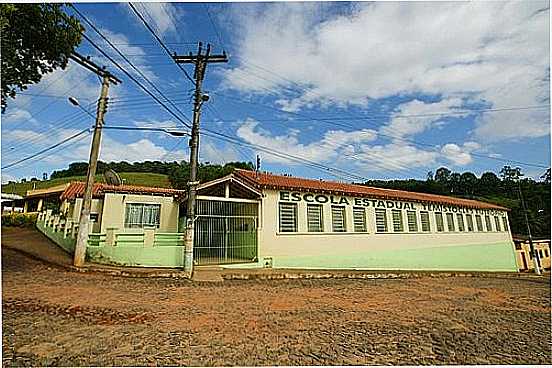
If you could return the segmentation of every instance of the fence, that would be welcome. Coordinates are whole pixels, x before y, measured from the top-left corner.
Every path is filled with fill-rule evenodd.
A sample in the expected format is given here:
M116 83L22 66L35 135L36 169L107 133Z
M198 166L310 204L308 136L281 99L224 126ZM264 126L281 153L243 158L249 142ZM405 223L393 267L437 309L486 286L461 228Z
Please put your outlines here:
M87 250L87 259L93 262L112 265L146 267L182 267L184 258L184 233L160 233L153 229L134 230L130 232L109 227L105 233L94 233L90 231ZM40 231L66 251L72 253L74 252L79 223L74 223L69 219L65 219L61 216L52 214L51 209L38 214L36 226Z

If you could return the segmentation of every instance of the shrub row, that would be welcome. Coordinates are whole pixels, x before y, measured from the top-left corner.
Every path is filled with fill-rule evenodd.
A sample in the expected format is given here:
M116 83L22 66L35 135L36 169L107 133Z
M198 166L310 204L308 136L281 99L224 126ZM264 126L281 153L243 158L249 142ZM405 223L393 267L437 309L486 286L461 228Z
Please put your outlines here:
M37 214L9 213L11 214L2 214L1 219L1 226L24 227L33 227L36 223L37 218Z

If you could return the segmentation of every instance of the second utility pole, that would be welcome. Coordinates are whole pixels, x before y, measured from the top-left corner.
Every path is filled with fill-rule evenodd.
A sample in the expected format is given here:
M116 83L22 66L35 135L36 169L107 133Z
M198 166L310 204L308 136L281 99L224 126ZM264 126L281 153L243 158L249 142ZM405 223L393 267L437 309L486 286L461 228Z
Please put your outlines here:
M185 238L184 263L184 271L187 277L191 278L193 273L193 253L195 224L196 194L196 188L199 183L197 179L198 154L199 150L199 128L201 109L202 103L208 101L209 96L202 93L202 84L205 74L206 67L208 63L227 62L228 60L224 51L222 55L210 55L210 44L207 44L206 52L202 55L202 44L200 41L197 56L192 54L180 56L174 54L173 58L176 63L191 63L195 64L194 78L195 84L193 118L191 134L191 138L189 143L190 149L190 175L188 183L188 191L186 221Z
M104 121L104 117L107 107L107 98L110 81L115 84L122 82L103 68L101 68L86 58L75 52L71 55L71 59L98 75L102 77L102 83L100 96L98 102L97 112L91 148L85 189L79 223L77 239L75 244L74 263L75 267L80 267L84 265L89 234L90 215L92 200L94 182L101 140L101 132Z

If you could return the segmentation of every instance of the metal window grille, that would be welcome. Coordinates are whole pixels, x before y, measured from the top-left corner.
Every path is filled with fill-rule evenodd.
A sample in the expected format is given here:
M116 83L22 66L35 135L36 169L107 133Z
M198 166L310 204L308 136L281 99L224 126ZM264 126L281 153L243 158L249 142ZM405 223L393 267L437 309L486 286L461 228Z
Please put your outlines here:
M490 218L490 216L486 215L485 217L486 231L488 232L492 231L492 226Z
M403 232L404 230L403 220L402 211L400 210L392 210L393 232Z
M423 211L420 213L421 223L421 228L423 232L428 232L431 230L430 228L429 213L425 211Z
M455 230L454 217L452 213L447 213L446 216L447 224L447 228L449 232L454 232Z
M161 205L159 204L128 203L127 202L125 213L125 228L133 228L154 227L159 228L160 224L160 213Z
M458 231L462 232L465 231L464 223L464 219L463 214L457 214L458 230Z
M474 225L472 215L467 214L466 217L467 227L467 231L472 232L474 231Z
M345 211L345 207L339 206L333 206L331 207L332 213L332 230L335 232L345 232L346 230Z
M498 216L494 216L495 220L496 231L500 232L501 231L502 231L499 217Z
M407 215L408 231L411 232L418 232L418 223L416 213L415 211L407 211Z
M362 207L353 207L353 215L354 231L357 232L365 232L367 231L366 220L366 213L364 208Z
M502 217L503 227L504 231L509 231L507 218L506 217Z
M438 232L443 232L444 230L444 223L443 214L440 212L436 212L435 214L436 228Z
M322 205L316 204L307 204L307 227L309 232L323 232L323 209Z
M476 227L478 232L482 232L483 230L483 225L481 215L475 215L476 223Z
M283 202L279 204L279 226L280 232L297 232L297 204L293 203L285 203Z
M375 210L376 224L376 232L387 232L387 214L385 209L377 209Z

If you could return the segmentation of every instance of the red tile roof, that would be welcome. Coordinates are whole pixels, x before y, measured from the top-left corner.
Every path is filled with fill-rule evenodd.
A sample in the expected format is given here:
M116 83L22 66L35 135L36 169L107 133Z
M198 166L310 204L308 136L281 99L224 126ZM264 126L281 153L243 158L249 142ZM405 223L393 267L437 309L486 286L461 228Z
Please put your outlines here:
M378 188L355 184L309 179L265 173L260 172L257 178L255 171L239 169L235 169L234 174L237 177L243 179L252 185L259 188L274 189L282 189L331 193L345 195L385 199L402 200L460 206L471 208L508 210L510 209L489 203L474 200L451 197L447 196L397 190Z
M145 194L151 194L166 195L179 196L185 194L185 191L176 189L152 187L125 185L115 186L102 183L96 183L93 187L93 198L98 198L103 197L105 193L111 192L116 193ZM84 195L85 187L85 182L72 182L61 195L61 200L68 199L73 199L77 197L81 197Z

